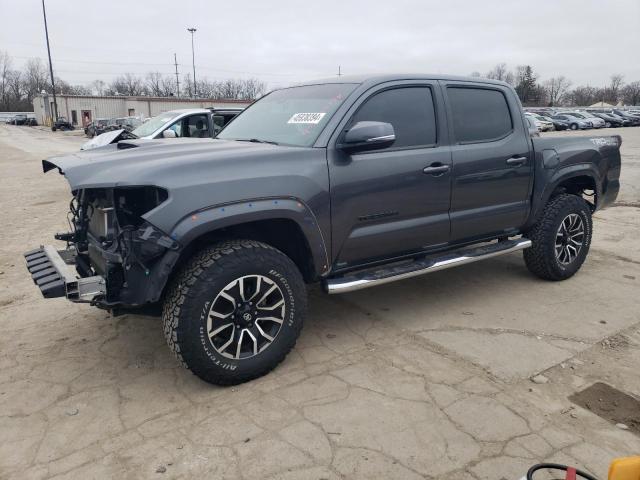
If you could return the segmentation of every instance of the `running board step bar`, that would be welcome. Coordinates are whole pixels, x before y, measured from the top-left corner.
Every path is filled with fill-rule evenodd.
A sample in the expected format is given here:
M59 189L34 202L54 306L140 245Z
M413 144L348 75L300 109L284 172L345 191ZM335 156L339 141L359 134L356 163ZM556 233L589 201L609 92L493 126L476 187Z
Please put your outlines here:
M432 256L392 266L351 273L344 276L325 280L324 285L325 290L330 294L344 293L384 284L466 264L529 248L532 244L531 240L524 238L520 238L513 240L506 240L471 248L462 249L439 256Z

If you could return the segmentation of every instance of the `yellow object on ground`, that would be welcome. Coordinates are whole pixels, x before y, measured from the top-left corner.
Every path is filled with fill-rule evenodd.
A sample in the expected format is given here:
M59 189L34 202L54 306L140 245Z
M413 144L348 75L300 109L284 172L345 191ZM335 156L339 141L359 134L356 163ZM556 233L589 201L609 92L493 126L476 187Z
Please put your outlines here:
M608 480L640 480L640 456L633 457L614 459L610 465L608 475Z

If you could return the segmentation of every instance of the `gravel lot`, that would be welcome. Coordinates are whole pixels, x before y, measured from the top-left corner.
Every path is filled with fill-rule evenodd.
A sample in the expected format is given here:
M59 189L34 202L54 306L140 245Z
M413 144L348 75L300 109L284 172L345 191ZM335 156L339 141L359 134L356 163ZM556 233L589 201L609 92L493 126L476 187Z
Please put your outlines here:
M623 136L623 186L617 206L596 214L592 250L580 274L567 282L546 283L528 274L519 253L373 289L331 297L311 288L310 315L297 347L277 370L258 380L231 389L209 386L178 366L165 345L158 318L129 315L112 318L105 312L59 299L45 301L30 280L20 253L52 240L53 232L64 231L69 194L65 179L53 172L43 176L39 160L52 154L75 151L84 140L79 134L0 125L0 190L2 237L0 262L0 478L176 478L389 479L519 479L534 462L549 460L572 463L605 478L610 459L640 452L637 424L626 418L607 421L567 398L598 381L635 396L640 391L640 128L585 132L559 132L551 135L602 135L614 133ZM629 421L629 431L614 424ZM614 407L612 398L596 399Z

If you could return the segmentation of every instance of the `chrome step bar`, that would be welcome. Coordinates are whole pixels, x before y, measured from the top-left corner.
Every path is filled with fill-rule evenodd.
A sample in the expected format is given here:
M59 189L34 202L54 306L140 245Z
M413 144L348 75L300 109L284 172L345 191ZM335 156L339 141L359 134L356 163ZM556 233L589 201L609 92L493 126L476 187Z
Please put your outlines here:
M380 285L466 264L529 248L533 243L525 237L512 240L506 240L471 248L466 248L438 256L432 256L417 260L392 266L351 273L341 277L331 278L324 281L324 287L327 293L332 294L349 292Z

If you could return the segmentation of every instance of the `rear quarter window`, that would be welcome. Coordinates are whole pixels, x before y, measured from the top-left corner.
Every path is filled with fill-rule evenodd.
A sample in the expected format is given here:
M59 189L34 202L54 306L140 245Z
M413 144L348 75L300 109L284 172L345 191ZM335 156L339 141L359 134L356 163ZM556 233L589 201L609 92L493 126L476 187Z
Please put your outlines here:
M506 98L502 91L485 88L460 87L448 87L447 92L451 109L454 135L457 142L462 143L484 142L499 139L509 134L513 129L513 122Z

